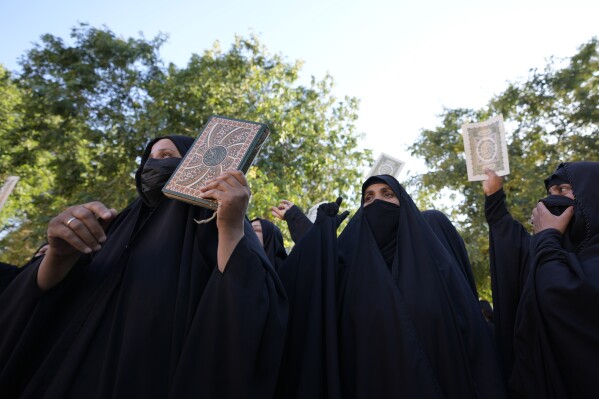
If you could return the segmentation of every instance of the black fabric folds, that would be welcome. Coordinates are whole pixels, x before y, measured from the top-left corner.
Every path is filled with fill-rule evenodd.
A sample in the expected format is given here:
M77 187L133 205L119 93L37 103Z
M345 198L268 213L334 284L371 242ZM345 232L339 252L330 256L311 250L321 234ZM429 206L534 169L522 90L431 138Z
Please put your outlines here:
M19 273L21 270L17 266L11 265L0 261L0 294L12 281Z
M290 305L285 354L277 390L276 398L299 398L310 399L327 398L332 399L341 398L341 383L339 377L339 366L336 291L336 271L337 263L336 222L334 217L328 217L308 230L294 247L278 271L288 296Z
M400 200L396 237L395 256L390 270L373 235L372 228L376 229L377 218L366 219L364 208L360 208L336 241L336 218L332 216L314 226L294 248L279 272L290 299L290 324L285 364L282 376L286 382L294 380L295 386L312 386L311 396L287 391L282 397L375 398L503 398L505 394L492 338L475 297L453 258L436 238L412 200L394 178L385 175L375 177L390 186ZM314 368L325 371L314 376L304 371Z
M372 221L366 222L362 207L354 216L339 237L339 253L340 261L338 302L340 313L339 317L341 378L344 397L351 398L382 397L390 398L411 397L486 398L505 397L494 346L477 301L455 262L434 235L416 206L400 184L391 175L376 176L392 188L400 202L400 210L395 258L390 272L385 263L371 232ZM362 192L371 182L366 181Z
M437 210L427 210L422 212L423 217L435 235L439 240L447 251L452 255L473 292L474 296L478 299L478 294L472 269L464 241L453 224L445 214Z
M287 253L285 248L282 234L279 228L273 223L268 220L259 218L256 218L250 221L252 222L256 220L259 221L262 227L263 241L264 242L263 247L267 257L276 270L278 270L280 266L285 260L287 257Z
M0 315L0 396L4 398L132 398L184 398L199 397L222 398L265 398L273 395L282 354L287 312L286 296L249 223L245 221L245 235L235 249L223 274L217 268L218 233L214 222L202 225L195 224L194 219L207 219L213 211L166 198L151 212L139 198L119 215L109 228L103 248L92 257L82 258L61 283L42 294L36 284L37 263L18 275L0 297L3 304ZM172 137L183 155L193 140L189 138ZM140 175L155 139L146 148L136 179L139 190Z
M575 222L569 225L563 238L556 229L548 229L534 235L530 240L530 274L521 294L521 299L516 315L514 341L514 364L510 384L519 396L526 398L574 398L579 399L596 398L599 391L599 380L596 375L599 356L599 313L596 308L599 296L599 205L599 190L596 183L599 176L599 163L591 162L562 163L555 174L563 175L572 186L574 197ZM581 228L582 233L569 234L571 229ZM512 287L499 287L505 290Z
M297 244L306 232L311 228L313 224L308 217L304 214L300 208L293 204L285 213L284 218L287 223L290 234L293 241Z
M505 203L505 194L503 189L485 198L485 214L489 229L489 248L491 281L493 301L493 316L499 357L506 383L511 373L514 361L513 340L516 313L529 270L529 253L531 236L525 227L512 218Z

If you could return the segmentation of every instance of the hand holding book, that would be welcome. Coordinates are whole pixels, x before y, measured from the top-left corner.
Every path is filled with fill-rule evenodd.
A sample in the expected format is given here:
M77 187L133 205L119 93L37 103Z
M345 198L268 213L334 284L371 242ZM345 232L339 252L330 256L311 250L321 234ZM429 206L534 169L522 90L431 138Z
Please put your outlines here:
M199 196L202 198L210 198L218 203L216 222L219 236L219 242L217 256L218 268L223 273L227 263L231 254L241 239L244 235L244 216L246 212L249 200L251 194L245 176L241 171L231 170L223 173L217 177L206 182L204 186L199 189Z

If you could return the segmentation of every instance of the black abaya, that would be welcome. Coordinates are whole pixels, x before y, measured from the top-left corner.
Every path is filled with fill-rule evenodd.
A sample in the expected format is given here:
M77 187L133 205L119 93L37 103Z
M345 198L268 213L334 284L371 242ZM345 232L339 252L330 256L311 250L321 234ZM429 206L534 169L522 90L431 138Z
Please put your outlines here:
M597 367L599 360L599 313L596 308L599 301L599 206L599 190L596 185L599 174L599 163L590 162L561 163L555 175L562 175L571 186L575 197L573 218L563 236L556 229L546 229L532 236L529 243L530 251L529 276L523 288L515 319L514 342L514 364L509 386L520 396L526 398L574 398L579 399L596 398L599 391L599 381L597 377ZM499 286L500 292L513 288L508 286Z
M398 227L394 251L390 268L381 250L386 251L386 244L380 249L369 225L377 220L367 220L362 207L352 219L336 241L335 237L336 223L334 214L318 222L295 247L279 271L290 298L290 322L288 348L282 376L299 384L315 386L313 395L288 393L282 397L376 398L503 398L504 390L493 343L476 299L454 260L435 237L411 199L392 176L379 176L375 178L389 185L400 200ZM325 371L314 377L299 371L316 367ZM370 184L370 180L363 185L363 191Z
M216 266L218 235L215 223L197 225L193 219L207 219L213 212L165 197L155 209L149 209L140 198L121 213L110 227L103 248L92 257L83 257L59 285L42 294L35 283L38 264L32 265L15 279L0 298L4 306L0 312L0 392L2 397L151 398L177 397L264 398L272 396L281 359L286 321L287 305L284 292L249 223L245 221L245 235L237 245L223 273ZM173 141L182 154L191 146L191 138L174 137ZM142 158L141 171L154 141L149 144Z
M287 257L287 253L285 248L282 234L279 228L273 223L266 219L256 218L250 222L259 221L262 227L263 247L267 257L276 270L277 270Z
M423 217L443 246L453 257L473 292L474 296L478 299L478 294L469 258L464 241L453 224L445 214L437 210L427 210L422 212Z
M390 176L384 175L369 179L363 186L363 192L373 180L382 180L393 189L400 203L395 255L390 271L384 260L364 213L364 206L355 215L339 238L340 271L338 304L340 313L339 317L341 378L345 398L398 397L498 398L505 397L494 346L477 300L454 260L435 237L417 208L400 184Z

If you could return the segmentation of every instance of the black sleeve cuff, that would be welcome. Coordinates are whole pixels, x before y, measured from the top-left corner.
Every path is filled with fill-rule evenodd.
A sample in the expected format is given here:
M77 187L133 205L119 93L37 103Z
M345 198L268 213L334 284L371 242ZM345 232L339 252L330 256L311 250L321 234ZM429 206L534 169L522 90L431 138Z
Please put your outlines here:
M492 225L496 223L509 213L505 202L506 196L504 191L505 190L501 189L496 192L488 196L485 196L485 216L488 224Z

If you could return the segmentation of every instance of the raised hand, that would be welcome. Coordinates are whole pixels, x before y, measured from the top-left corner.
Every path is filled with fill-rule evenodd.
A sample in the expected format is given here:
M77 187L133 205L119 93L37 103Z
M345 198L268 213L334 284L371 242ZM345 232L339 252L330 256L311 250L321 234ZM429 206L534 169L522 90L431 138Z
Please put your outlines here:
M117 213L115 209L110 209L100 202L96 201L81 205L73 206L68 208L50 221L47 233L49 248L55 256L67 256L77 252L88 254L101 248L101 244L106 240L105 228L111 220L115 217Z
M336 217L339 211L339 207L342 202L342 197L338 197L336 201L328 203L322 204L318 207L317 212L316 221L315 219L315 224L319 224L327 217ZM336 225L338 226L340 224L340 223Z
M271 214L275 217L281 220L285 220L285 214L294 204L291 202L287 200L281 200L278 206L274 207L275 206L271 207Z
M559 230L563 235L574 213L574 209L572 206L567 208L561 215L557 216L552 214L547 208L543 202L539 202L535 208L532 211L531 221L533 225L533 231L535 234L541 231L552 228Z
M100 202L92 202L86 204L70 207L51 220L48 227L47 236L49 247L40 265L37 276L37 283L41 290L45 291L55 286L67 275L82 253L88 254L99 250L106 239L105 228L115 217L117 213L115 209L110 209Z
M487 180L482 181L483 190L485 195L489 196L502 189L503 185L503 177L498 176L493 170L488 168L483 172L488 176Z
M207 182L205 186L200 189L202 198L208 198L216 200L218 204L216 221L219 235L219 241L217 254L219 271L224 272L227 263L231 254L241 239L244 235L244 219L251 193L244 174L240 171L233 170L225 172L219 176Z

